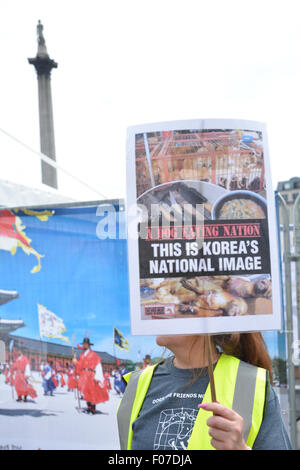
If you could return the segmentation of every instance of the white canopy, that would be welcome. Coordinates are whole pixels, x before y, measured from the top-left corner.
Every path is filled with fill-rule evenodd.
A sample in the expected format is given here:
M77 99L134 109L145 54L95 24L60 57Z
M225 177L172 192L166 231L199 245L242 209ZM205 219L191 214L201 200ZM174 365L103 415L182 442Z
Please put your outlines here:
M30 187L4 180L0 180L0 206L13 208L16 207L30 207L40 205L50 205L71 202L75 202L75 200L63 195L57 190L51 188L45 185L41 184L37 187Z

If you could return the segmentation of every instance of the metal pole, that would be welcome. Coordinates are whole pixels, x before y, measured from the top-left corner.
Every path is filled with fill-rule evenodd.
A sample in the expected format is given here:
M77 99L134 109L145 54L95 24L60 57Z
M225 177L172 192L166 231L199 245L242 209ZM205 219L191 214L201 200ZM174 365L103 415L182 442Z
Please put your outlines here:
M292 360L293 350L293 329L292 306L291 272L290 243L289 211L286 203L281 194L278 194L282 206L283 222L283 238L284 246L283 257L285 281L285 298L286 320L287 352L288 359L287 364L288 386L289 410L290 434L292 449L297 449L297 438L296 415L295 384L295 374L294 365Z
M284 303L284 289L283 282L281 282L280 290L281 306L281 330L278 332L277 339L279 357L286 360L286 345L285 326ZM277 221L277 234L278 250L279 268L278 266L280 278L282 281L283 277L282 256L281 235L280 214L279 209L280 203L278 193L276 190L275 193L276 215Z
M297 311L298 333L298 342L300 339L300 192L295 201L293 208L293 215L294 237L294 260L296 263L296 299Z
M155 186L155 182L152 168L150 152L148 142L147 135L145 132L143 135L146 154L150 176L152 188L153 187Z
M297 359L300 360L300 193L299 193L294 203L293 210L294 239L294 259L296 264L295 269L296 296L297 321L298 340L297 343ZM297 402L298 404L297 395L297 390L296 393L296 411L298 415L300 409L297 409ZM298 374L300 371L300 364L298 360Z

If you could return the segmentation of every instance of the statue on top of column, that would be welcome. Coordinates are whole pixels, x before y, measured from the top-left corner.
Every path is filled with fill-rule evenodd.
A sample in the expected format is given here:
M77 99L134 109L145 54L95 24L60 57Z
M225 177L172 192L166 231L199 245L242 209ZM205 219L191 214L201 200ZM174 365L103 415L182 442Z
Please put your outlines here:
M37 29L38 41L38 45L45 46L45 39L43 35L43 30L44 28L40 20L38 22Z

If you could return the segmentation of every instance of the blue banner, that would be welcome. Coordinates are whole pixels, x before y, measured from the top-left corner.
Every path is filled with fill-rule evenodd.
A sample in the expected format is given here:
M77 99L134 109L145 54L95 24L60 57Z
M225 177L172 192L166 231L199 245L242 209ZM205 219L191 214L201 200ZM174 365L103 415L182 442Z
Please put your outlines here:
M116 410L123 392L121 377L125 372L142 366L145 355L160 356L160 350L153 337L131 337L130 332L127 249L126 230L123 208L116 202L107 206L101 203L88 206L61 207L17 210L0 209L0 340L5 343L5 360L1 363L0 386L0 417L2 425L0 432L0 449L119 449L116 425ZM93 383L97 385L91 398L86 395L84 387L80 382L81 364L86 338L90 341L90 350L97 354L91 359L94 372ZM115 350L114 331L121 331L127 342L123 348Z

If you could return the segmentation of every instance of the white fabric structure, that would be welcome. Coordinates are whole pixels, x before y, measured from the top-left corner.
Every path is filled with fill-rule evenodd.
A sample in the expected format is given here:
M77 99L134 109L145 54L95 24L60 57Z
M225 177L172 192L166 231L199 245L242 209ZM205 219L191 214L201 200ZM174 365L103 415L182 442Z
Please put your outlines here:
M71 202L75 202L75 200L63 195L57 190L55 190L48 186L41 184L37 187L30 187L4 180L0 180L0 207L6 207L10 208L21 207L31 207L39 205L50 205Z

